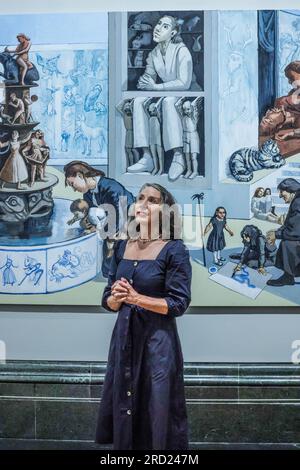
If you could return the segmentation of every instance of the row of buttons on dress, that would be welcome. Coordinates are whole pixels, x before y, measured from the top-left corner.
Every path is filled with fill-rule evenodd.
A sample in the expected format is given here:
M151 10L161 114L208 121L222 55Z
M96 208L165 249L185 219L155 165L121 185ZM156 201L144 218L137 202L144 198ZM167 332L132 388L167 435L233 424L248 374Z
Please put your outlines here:
M128 416L129 415L131 415L131 411L129 408L127 411ZM127 393L128 396L131 396L131 391L128 390Z
M134 261L133 266L137 266L138 264L138 262L136 261ZM130 279L129 283L130 281L130 284L133 284L133 279Z
M131 396L131 392L129 389L127 392L127 396ZM130 414L132 413L130 409L128 409L127 412L128 415L132 415ZM138 265L138 262L136 261L134 261L133 265L136 266ZM133 280L132 278L129 280L130 284L133 284ZM125 318L128 319L128 316Z
M130 284L133 284L133 280L132 277L129 281ZM138 262L136 261L134 261L133 265L136 266L137 266ZM126 319L127 321L129 318L127 314Z

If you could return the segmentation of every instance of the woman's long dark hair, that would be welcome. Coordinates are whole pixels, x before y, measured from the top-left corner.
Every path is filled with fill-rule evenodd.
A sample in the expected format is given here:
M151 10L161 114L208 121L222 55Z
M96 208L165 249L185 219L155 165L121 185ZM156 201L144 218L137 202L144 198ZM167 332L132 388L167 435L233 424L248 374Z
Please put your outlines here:
M162 224L168 224L169 230L169 239L182 239L182 219L180 210L174 197L167 189L160 185L156 183L144 183L140 189L136 198L137 202L140 193L147 187L151 187L159 191L161 196L161 204L171 207L172 205L172 210L164 212L164 215L160 210L159 219L159 234L163 236L163 229ZM128 216L128 227L135 219L135 214ZM136 230L138 234L140 231L140 224L136 224Z

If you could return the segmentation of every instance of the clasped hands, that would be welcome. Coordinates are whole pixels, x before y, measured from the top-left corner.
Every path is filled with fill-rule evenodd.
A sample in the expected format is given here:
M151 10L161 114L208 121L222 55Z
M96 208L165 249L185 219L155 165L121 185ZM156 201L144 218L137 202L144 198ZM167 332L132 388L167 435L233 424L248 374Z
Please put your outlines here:
M125 277L121 277L121 279L114 282L114 283L111 288L111 295L113 296L114 300L120 303L120 304L123 302L136 305L138 301L140 296L136 290L135 290Z

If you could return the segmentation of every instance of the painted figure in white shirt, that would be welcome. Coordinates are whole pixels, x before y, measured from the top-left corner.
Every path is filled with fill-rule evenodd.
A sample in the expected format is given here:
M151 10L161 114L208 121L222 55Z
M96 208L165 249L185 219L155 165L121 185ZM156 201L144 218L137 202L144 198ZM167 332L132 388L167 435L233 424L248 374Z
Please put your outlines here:
M193 67L191 53L184 43L179 33L179 26L176 20L173 16L165 15L158 22L154 28L153 33L153 41L158 44L149 54L147 58L147 63L145 72L140 78L138 82L137 88L142 90L157 91L169 91L188 90L191 86ZM156 83L157 77L159 77L163 83Z
M153 40L158 45L148 54L145 72L138 81L137 88L141 90L152 91L176 91L189 90L191 85L193 73L193 66L191 53L184 43L179 33L179 25L174 17L169 15L164 15L158 22L154 28L153 33ZM182 151L183 144L181 119L176 110L175 105L177 98L170 96L163 100L162 107L162 124L163 146L166 152L172 149L173 153L172 163L169 170L169 179L172 181L176 180L185 170L184 158ZM149 137L147 117L143 109L143 103L135 100L134 113L134 147L149 147ZM146 171L151 172L154 168L153 162L150 153L144 153L140 161L128 168L128 172L135 173ZM158 78L163 83L156 83Z

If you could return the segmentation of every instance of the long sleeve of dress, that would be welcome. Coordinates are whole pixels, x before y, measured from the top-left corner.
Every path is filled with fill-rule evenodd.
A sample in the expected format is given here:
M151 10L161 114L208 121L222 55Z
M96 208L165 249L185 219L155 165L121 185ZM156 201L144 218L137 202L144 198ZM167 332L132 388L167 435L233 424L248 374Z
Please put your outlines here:
M178 242L169 255L165 283L166 300L168 307L168 311L167 315L174 317L183 315L190 303L191 299L191 284L192 270L189 255L189 251L182 242Z
M111 309L107 303L107 299L111 294L111 288L116 279L116 274L118 263L118 251L120 244L122 240L117 240L114 247L114 251L111 260L110 267L107 284L104 289L102 297L101 305L106 309L113 312L117 312L115 310Z

